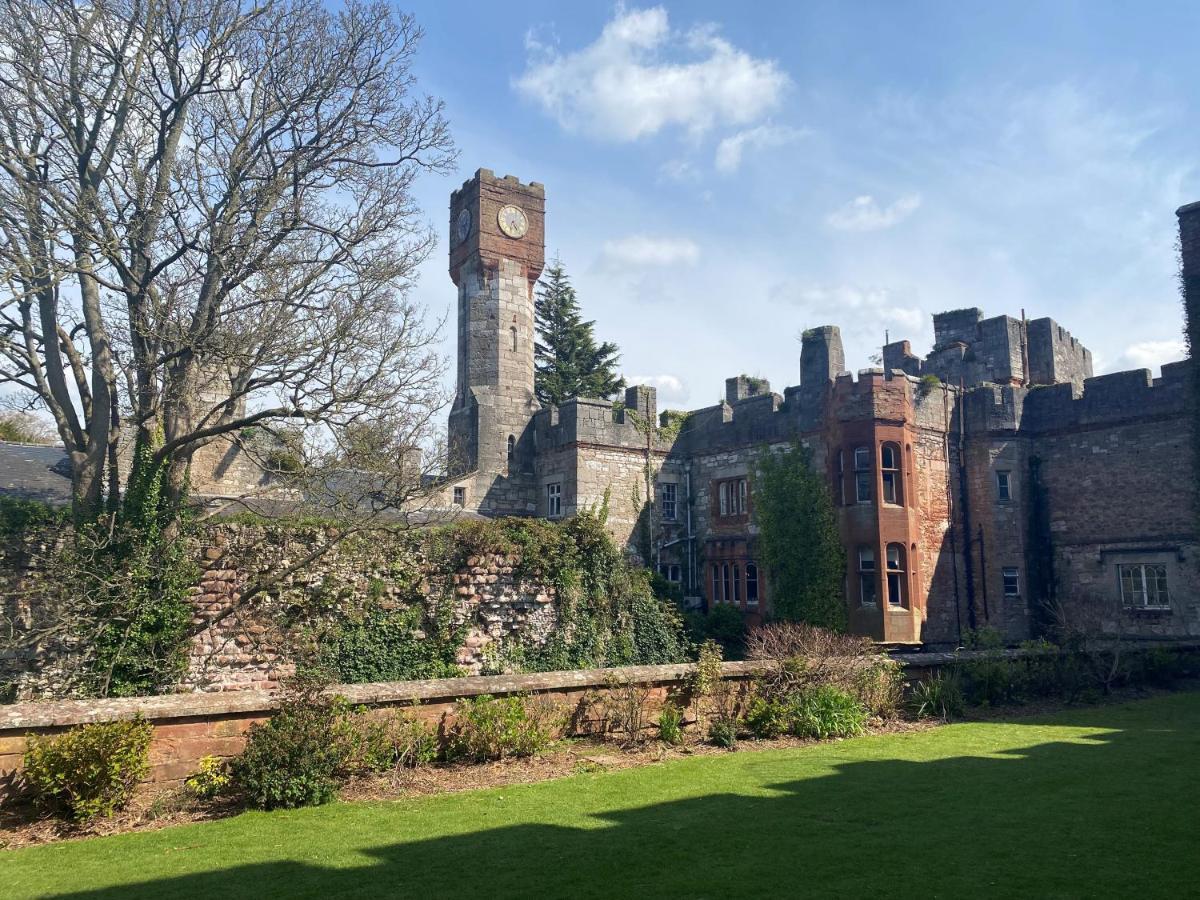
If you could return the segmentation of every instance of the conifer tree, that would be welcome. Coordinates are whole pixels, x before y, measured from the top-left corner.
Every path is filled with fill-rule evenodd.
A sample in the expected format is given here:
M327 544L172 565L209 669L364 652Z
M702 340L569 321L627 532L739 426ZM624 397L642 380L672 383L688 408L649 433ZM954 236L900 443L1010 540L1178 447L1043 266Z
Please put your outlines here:
M538 337L535 347L535 392L541 403L557 405L573 397L609 398L624 389L626 381L615 372L620 358L617 346L609 342L597 344L593 332L595 321L585 321L574 289L560 260L555 259L540 282L535 304L535 321Z

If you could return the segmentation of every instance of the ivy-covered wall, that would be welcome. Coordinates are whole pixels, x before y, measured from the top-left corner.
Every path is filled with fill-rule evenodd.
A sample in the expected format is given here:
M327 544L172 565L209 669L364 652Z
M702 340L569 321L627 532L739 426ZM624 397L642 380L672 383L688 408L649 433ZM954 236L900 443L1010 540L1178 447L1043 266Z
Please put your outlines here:
M629 565L596 516L583 514L561 523L527 519L466 520L437 528L414 531L375 529L342 538L335 526L260 522L229 522L207 525L192 538L202 571L192 596L193 615L186 672L179 683L162 689L211 692L271 688L298 669L319 670L333 681L351 683L676 662L689 658L691 648L673 604L654 595L649 572ZM17 683L16 695L22 699L55 694L54 661L28 647L19 677L0 675ZM252 589L318 552L318 557L260 593ZM29 554L9 553L9 559L29 560Z

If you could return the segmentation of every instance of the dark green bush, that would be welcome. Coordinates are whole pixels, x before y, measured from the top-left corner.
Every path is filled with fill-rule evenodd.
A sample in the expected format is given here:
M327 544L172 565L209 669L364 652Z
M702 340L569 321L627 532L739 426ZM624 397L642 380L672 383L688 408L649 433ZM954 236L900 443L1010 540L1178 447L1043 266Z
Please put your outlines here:
M1142 652L1133 664L1134 680L1160 687L1169 687L1187 674L1188 667L1185 658L1175 649L1156 647Z
M480 761L534 755L550 747L564 719L558 709L546 701L526 696L493 697L483 695L459 700L456 705L454 721L448 736L447 758Z
M132 720L82 725L57 736L30 736L24 758L24 779L39 804L81 822L111 815L129 802L137 785L148 771L148 753L153 734L153 725L139 717Z
M264 809L289 808L322 804L334 799L348 757L346 743L335 739L341 714L338 703L313 691L285 701L276 715L266 721L251 726L244 751L231 763L231 773L235 787L251 805Z
M823 739L854 736L864 732L867 712L851 694L829 685L823 685L799 695L794 699L788 711L790 729L796 736Z
M913 684L909 705L914 715L919 718L937 718L947 721L962 715L964 708L964 701L961 680L956 672L952 670L946 672L936 672L930 677Z
M719 718L710 725L708 735L712 744L725 749L735 749L737 742L737 727L735 722Z
M424 611L420 605L397 609L387 609L373 603L358 615L335 625L329 631L318 636L314 663L311 668L327 672L340 683L360 683L452 677L462 674L456 663L457 653L463 636L460 629L455 629L446 617L443 621L424 621Z

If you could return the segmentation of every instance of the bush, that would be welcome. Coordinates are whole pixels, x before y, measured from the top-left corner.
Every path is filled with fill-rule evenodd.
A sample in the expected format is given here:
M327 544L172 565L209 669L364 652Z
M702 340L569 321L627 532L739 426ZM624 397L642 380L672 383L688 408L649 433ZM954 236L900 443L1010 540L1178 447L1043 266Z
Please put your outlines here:
M132 720L84 725L54 737L30 736L24 758L24 778L40 805L63 812L76 821L86 822L98 817L107 817L127 805L137 785L148 770L148 753L153 733L153 725L139 717Z
M724 659L740 659L744 657L746 632L745 617L738 608L730 604L716 604L703 618L704 638L713 640L722 646Z
M852 695L828 684L798 695L789 708L790 729L796 736L822 739L854 736L864 733L867 712Z
M789 715L788 705L779 699L760 697L755 697L750 703L745 716L745 723L747 727L756 738L765 739L775 738L789 730Z
M681 744L683 736L682 732L683 710L674 704L667 702L662 708L658 717L659 737L665 743L672 745Z
M909 704L913 714L919 718L937 718L947 721L961 715L964 709L964 700L961 681L957 673L953 671L945 673L939 671L929 678L918 682L913 686Z
M714 745L727 749L735 749L737 742L737 731L736 722L724 719L719 719L711 724L708 734L710 740Z
M187 793L198 800L209 801L225 793L232 784L228 761L217 756L206 756L200 760L200 769L185 780L184 786Z
M1161 687L1168 687L1187 674L1187 665L1182 655L1176 650L1158 647L1149 649L1140 655L1135 664L1134 679L1142 682Z
M276 716L250 727L246 747L231 763L231 773L234 785L250 804L263 809L290 808L327 803L333 799L347 761L346 741L333 740L338 731L339 710L334 701L310 692L284 702Z
M1028 670L1023 660L990 654L965 662L961 667L964 684L964 694L971 705L996 706L1020 702L1026 696L1028 684Z
M447 754L449 758L479 761L534 755L548 749L563 720L556 708L544 702L536 702L522 695L499 698L483 695L478 697L459 700L456 705L455 721L449 736Z
M880 657L854 674L852 681L851 693L859 703L869 714L887 718L893 717L898 713L903 696L904 678L904 668L896 661L888 658Z

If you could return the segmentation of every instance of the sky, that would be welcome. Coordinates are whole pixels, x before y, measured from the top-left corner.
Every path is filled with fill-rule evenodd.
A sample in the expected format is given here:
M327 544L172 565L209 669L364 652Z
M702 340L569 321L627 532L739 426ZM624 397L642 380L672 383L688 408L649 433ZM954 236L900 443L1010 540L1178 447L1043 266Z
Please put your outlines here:
M547 186L547 257L561 257L600 339L618 343L627 379L658 386L660 408L709 406L723 395L724 378L742 373L769 378L775 391L799 381L799 333L822 323L840 326L849 370L865 367L888 335L927 353L936 311L977 305L988 315L1051 316L1093 350L1097 373L1158 365L1183 356L1175 208L1200 198L1200 4L1193 2L822 2L756 3L427 2L407 5L427 33L415 67L420 89L443 98L461 159L455 176L424 176L417 194L441 244L423 268L417 295L436 315L453 316L454 289L446 273L449 193L480 166ZM445 353L453 355L453 321L446 322Z

